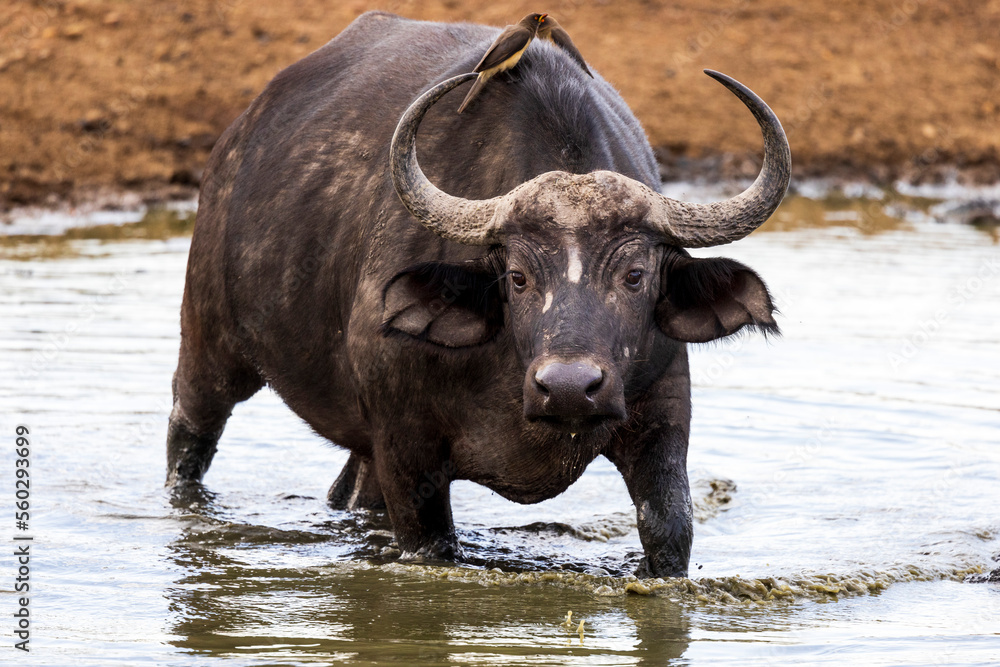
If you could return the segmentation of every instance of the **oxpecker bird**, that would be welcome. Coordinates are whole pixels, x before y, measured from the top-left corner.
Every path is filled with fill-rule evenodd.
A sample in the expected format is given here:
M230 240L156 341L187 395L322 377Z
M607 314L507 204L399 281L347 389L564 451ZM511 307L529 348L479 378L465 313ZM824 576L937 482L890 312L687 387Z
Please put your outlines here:
M549 16L544 16L540 22L537 32L537 37L551 42L563 50L573 59L579 64L586 74L593 78L593 76L586 64L583 57L572 41L569 35L553 17Z
M532 13L526 16L516 25L507 26L491 45L473 71L480 74L459 108L457 113L462 113L470 102L476 97L488 80L498 73L509 69L515 66L545 20L547 14Z

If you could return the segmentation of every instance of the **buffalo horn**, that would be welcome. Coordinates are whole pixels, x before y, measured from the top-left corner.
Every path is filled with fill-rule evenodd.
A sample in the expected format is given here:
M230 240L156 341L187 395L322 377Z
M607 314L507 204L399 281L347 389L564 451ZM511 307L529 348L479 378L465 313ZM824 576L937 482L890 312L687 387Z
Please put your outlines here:
M418 126L428 109L450 90L467 81L477 77L477 73L468 73L451 78L434 86L412 103L400 119L393 137L390 152L390 170L395 189L403 204L417 220L430 230L447 239L469 245L491 245L499 242L500 226L494 215L503 197L481 200L471 200L449 195L432 184L419 166L416 155L415 139Z
M676 245L689 248L722 245L745 237L767 220L781 202L788 186L791 168L790 148L778 118L762 99L744 85L725 75L711 70L705 70L706 74L717 80L737 96L749 109L759 124L764 137L765 151L762 168L754 183L742 193L725 201L706 204L685 203L660 195L649 217L649 222L656 227Z

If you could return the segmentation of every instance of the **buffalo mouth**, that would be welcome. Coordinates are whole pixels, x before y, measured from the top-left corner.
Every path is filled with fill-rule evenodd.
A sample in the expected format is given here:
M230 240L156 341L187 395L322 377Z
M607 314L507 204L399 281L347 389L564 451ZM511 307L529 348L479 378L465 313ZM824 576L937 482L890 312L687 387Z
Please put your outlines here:
M534 416L525 416L530 423L542 424L560 432L567 433L572 435L588 433L621 421L623 418L616 415L595 415L579 418L569 418L547 415Z

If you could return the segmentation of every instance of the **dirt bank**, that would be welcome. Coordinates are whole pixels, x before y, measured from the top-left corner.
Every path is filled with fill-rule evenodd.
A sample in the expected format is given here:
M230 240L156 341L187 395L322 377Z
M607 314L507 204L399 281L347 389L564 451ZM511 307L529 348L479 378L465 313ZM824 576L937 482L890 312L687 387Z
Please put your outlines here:
M416 18L507 24L530 11L550 11L567 28L590 63L618 88L645 125L670 178L698 172L733 176L754 173L760 139L751 119L734 98L700 72L705 66L721 70L749 84L771 104L788 129L798 175L829 175L866 178L877 181L935 179L956 170L965 181L1000 181L1000 0L824 2L712 0L671 3L636 0L592 3L552 0L542 3L443 0L269 3L234 0L123 3L117 0L5 2L0 17L0 208L123 188L145 189L153 198L189 193L216 138L277 71L325 43L364 10L379 8Z

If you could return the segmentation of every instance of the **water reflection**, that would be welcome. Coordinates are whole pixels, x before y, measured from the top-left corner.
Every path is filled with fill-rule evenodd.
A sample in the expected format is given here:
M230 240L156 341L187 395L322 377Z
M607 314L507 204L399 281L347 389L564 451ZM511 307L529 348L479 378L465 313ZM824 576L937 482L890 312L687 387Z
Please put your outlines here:
M906 215L908 211L921 210L913 200L908 201L850 198L834 194L820 199L798 196L788 196L773 216L761 227L761 231L788 231L800 229L839 227L853 227L863 234L870 235L907 228Z
M26 234L12 235L0 234L0 259L10 259L22 261L64 259L80 256L87 247L111 242L162 240L192 235L195 218L195 212L160 208L147 210L137 221L120 224L111 223L80 227L72 227L57 235L45 234Z
M436 575L433 567L418 572L391 566L349 561L303 568L282 566L282 562L296 563L304 553L291 545L270 549L268 557L246 552L244 546L210 544L184 537L169 545L168 558L186 574L165 591L174 620L170 629L177 647L202 655L294 658L298 663L349 659L371 664L389 662L426 665L479 664L509 664L512 660L550 663L571 655L585 665L588 657L601 657L601 665L662 665L683 655L689 644L688 611L678 602L663 598L603 598L582 590L552 586L485 586ZM574 612L571 629L561 625L569 610ZM577 621L584 620L584 640L576 633Z

